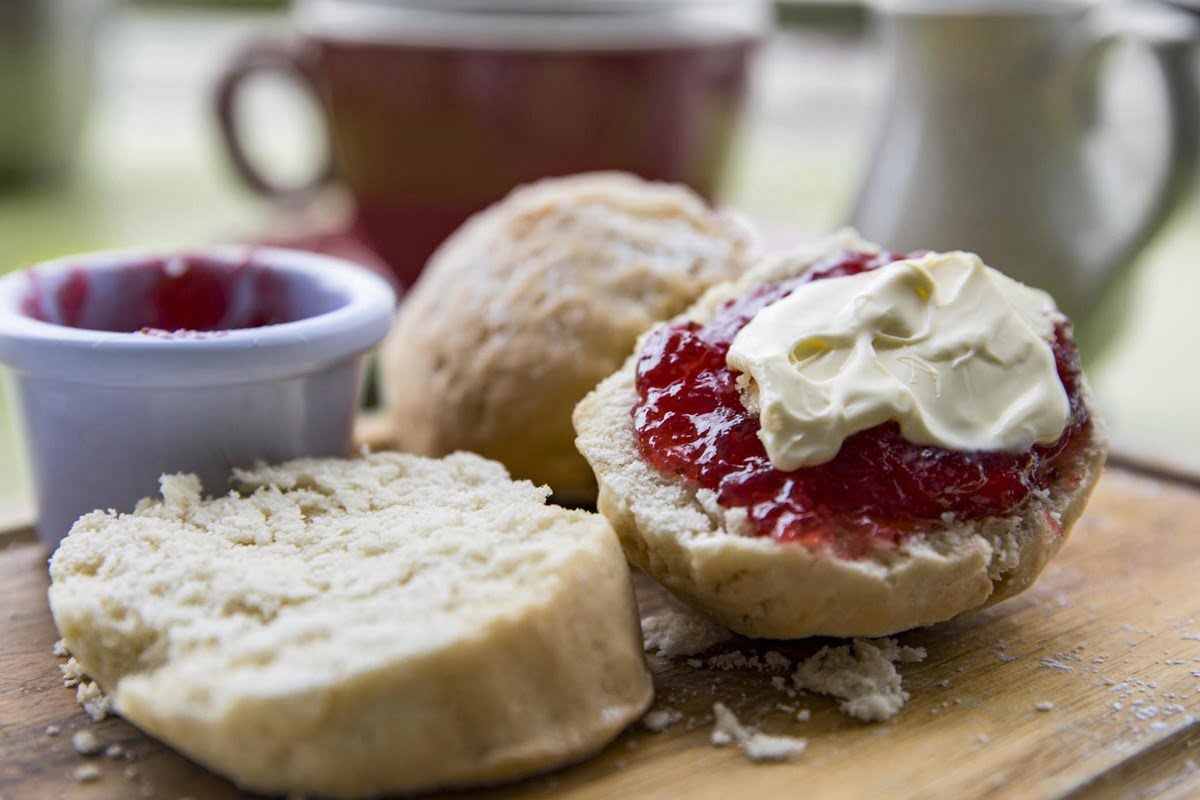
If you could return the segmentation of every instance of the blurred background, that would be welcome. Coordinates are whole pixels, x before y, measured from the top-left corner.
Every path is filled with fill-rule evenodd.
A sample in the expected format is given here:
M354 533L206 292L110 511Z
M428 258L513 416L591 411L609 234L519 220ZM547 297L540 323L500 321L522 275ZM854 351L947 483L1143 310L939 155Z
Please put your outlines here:
M600 159L656 177L685 180L753 218L769 242L781 245L826 233L852 220L887 246L978 249L992 265L1053 291L1077 319L1084 359L1119 448L1125 455L1200 475L1200 383L1191 346L1200 339L1200 216L1194 166L1199 143L1193 18L1161 2L1109 4L1102 16L1082 2L895 2L873 9L853 0L713 3L693 53L599 67L567 52L555 62L510 60L485 27L464 35L479 57L466 64L408 43L394 6L438 8L437 4L378 0L315 0L293 9L283 2L5 0L0 15L0 273L71 252L136 245L186 245L223 240L280 242L350 255L410 282L428 250L478 201L511 185L513 164L535 172L597 166L583 150L548 166L526 159L542 134L611 148ZM22 513L30 498L18 433L7 397L0 401L0 519ZM626 159L620 124L600 134L574 120L623 119L631 136L654 130L645 161ZM453 120L484 109L491 125L478 140ZM462 106L438 117L427 104L453 90ZM514 14L569 3L503 3ZM655 6L704 6L706 1L656 0ZM606 4L580 0L573 13ZM534 35L518 20L514 36ZM445 0L444 8L482 5Z

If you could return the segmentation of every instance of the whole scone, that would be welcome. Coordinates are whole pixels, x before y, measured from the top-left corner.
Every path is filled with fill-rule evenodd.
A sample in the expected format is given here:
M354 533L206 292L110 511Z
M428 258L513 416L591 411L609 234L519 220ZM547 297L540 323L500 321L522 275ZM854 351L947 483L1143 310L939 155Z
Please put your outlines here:
M1035 493L1012 513L973 521L946 521L898 546L880 547L860 557L842 557L830 551L752 534L744 510L722 507L715 493L646 462L639 451L631 411L637 399L634 379L645 336L621 369L605 380L577 406L574 416L579 448L595 471L599 482L598 508L612 523L629 558L686 603L742 635L769 638L880 636L938 622L1010 597L1029 587L1064 542L1083 510L1103 468L1107 445L1105 430L1094 410L1086 381L1081 385L1084 405L1092 411L1087 437L1078 455L1048 491ZM799 276L827 256L840 251L879 252L879 247L846 230L821 243L757 263L738 281L715 287L677 319L704 323L725 300L742 297L760 286Z
M595 479L575 447L571 415L576 402L626 359L639 335L655 322L679 313L712 285L738 276L749 255L750 237L741 224L707 206L698 195L681 186L649 182L621 173L597 173L543 181L520 188L473 218L440 247L403 303L381 356L383 390L390 420L385 438L403 450L430 456L466 449L503 462L514 476L550 486L559 501L585 504L595 499Z
M203 765L255 791L302 796L363 797L496 782L562 766L598 751L644 712L652 697L627 565L609 525L599 515L546 505L546 488L509 480L502 466L467 453L436 460L395 453L355 459L308 459L236 472L239 493L206 500L195 476L164 476L161 499L146 500L132 514L91 513L78 521L51 560L50 606L68 650L109 695L116 713Z

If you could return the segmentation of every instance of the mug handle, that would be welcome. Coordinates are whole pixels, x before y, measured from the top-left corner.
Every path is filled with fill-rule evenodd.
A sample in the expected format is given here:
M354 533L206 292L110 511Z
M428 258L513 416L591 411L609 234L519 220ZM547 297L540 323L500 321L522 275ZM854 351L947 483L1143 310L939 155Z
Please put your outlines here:
M255 191L283 205L294 206L304 204L333 181L334 169L332 146L327 147L322 164L310 180L291 186L283 185L264 175L249 157L241 139L235 110L239 94L247 79L258 73L273 72L284 75L306 89L325 113L311 66L299 42L264 40L252 43L240 52L226 70L217 84L214 100L219 127L227 154L239 175Z
M1089 14L1082 32L1085 39L1074 76L1075 90L1084 106L1083 113L1090 122L1095 120L1100 70L1113 44L1121 41L1131 41L1145 46L1153 57L1165 86L1168 109L1168 135L1161 179L1132 225L1118 234L1103 254L1097 277L1102 288L1115 271L1130 264L1137 255L1164 226L1190 193L1200 157L1200 88L1192 58L1200 37L1200 25L1189 15L1177 10L1159 7L1108 6Z

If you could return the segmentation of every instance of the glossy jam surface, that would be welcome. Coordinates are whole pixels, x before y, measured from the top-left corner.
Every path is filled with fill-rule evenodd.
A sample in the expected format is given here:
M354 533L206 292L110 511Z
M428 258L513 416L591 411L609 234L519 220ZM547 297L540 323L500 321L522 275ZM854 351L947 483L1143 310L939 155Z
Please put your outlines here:
M251 263L231 265L217 263L200 256L186 255L164 259L152 259L107 269L88 270L74 269L54 275L29 274L29 287L21 305L22 313L35 319L69 327L111 332L165 335L197 333L212 333L284 323L312 315L303 306L324 303L321 298L298 300L285 274Z
M1071 421L1058 442L1023 452L958 452L904 441L895 423L886 423L848 437L835 459L824 464L783 473L773 467L758 436L759 419L743 407L736 383L737 374L726 365L726 354L735 336L759 310L786 296L802 283L864 272L906 257L898 254L842 253L820 264L803 277L764 286L722 305L707 324L679 323L659 328L648 340L637 365L637 401L633 409L634 430L643 457L662 470L677 473L716 493L721 506L745 509L758 535L830 549L845 557L859 556L877 547L898 544L949 514L965 521L1009 513L1033 493L1064 478L1060 470L1083 439L1089 421L1081 400L1079 358L1066 325L1059 325L1053 345L1057 369L1071 402Z

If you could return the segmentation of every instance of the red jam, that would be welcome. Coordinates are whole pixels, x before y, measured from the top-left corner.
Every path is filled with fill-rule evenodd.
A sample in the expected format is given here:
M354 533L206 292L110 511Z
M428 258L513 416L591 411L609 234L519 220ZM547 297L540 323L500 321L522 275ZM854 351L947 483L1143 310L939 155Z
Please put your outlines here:
M292 321L304 316L295 306L285 278L273 270L249 263L228 266L197 255L185 255L167 259L152 259L124 265L108 271L73 269L60 276L42 276L30 272L30 288L22 303L22 313L35 319L71 327L112 332L166 335L224 331L258 327Z
M725 302L705 325L692 322L662 326L650 336L637 364L637 400L632 412L636 436L642 456L661 470L677 473L716 493L721 506L746 509L757 535L829 549L844 557L858 557L878 547L899 544L950 514L965 521L1010 513L1037 491L1069 478L1066 467L1082 443L1090 420L1080 398L1080 361L1067 324L1058 325L1052 346L1059 375L1070 399L1071 418L1058 442L1023 452L960 452L907 442L892 421L849 436L832 462L787 472L774 469L758 436L759 420L742 406L734 372L726 365L726 354L736 334L762 309L810 281L857 274L908 257L896 254L841 253L819 264L805 276L763 286L742 297Z

